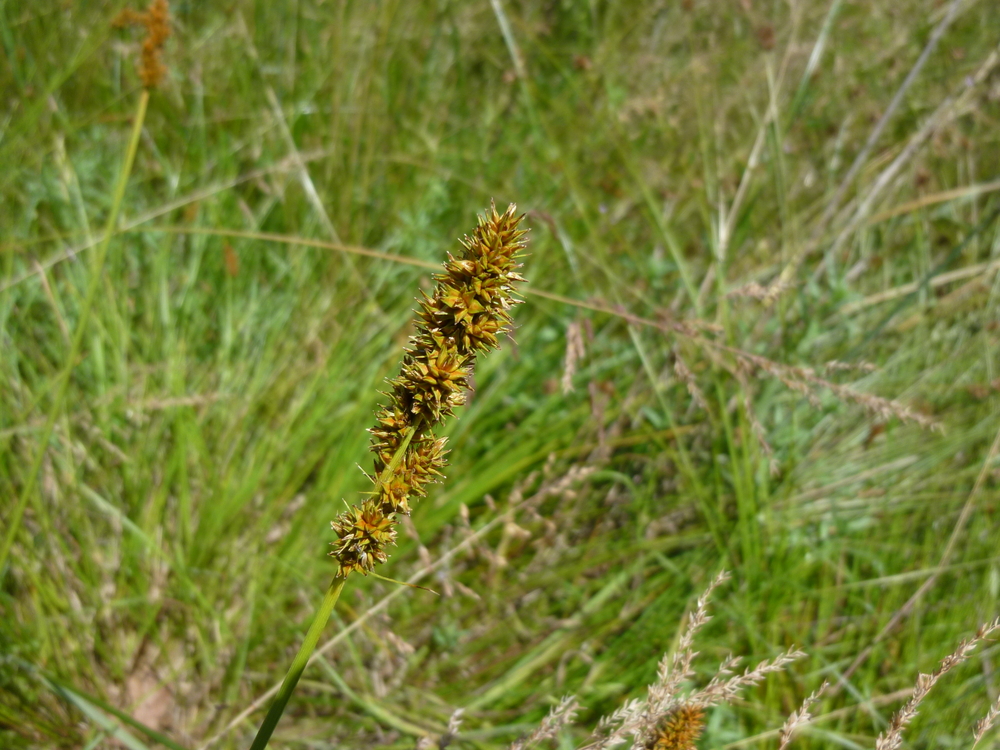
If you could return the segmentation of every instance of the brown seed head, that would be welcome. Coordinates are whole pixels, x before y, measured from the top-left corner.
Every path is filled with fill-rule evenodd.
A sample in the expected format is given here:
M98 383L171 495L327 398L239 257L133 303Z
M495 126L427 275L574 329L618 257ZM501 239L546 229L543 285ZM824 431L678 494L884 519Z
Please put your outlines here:
M361 515L356 507L346 512L332 525L338 537L330 554L338 560L338 575L345 576L354 570L366 574L388 557L384 548L396 538L391 528L395 514L410 512L409 499L426 495L425 486L441 477L445 465L445 440L436 438L432 430L466 400L463 395L475 365L475 354L499 347L498 335L511 323L510 310L518 301L513 296L515 283L523 280L516 272L525 232L518 227L521 220L512 204L501 216L494 206L480 219L472 237L463 238L461 258L449 256L432 296L423 295L417 315L416 330L405 352L399 376L390 381L389 403L377 413L377 425L370 430L376 480L375 496L365 501ZM388 467L409 436L409 444L391 476Z
M123 9L112 22L113 27L120 28L136 25L144 26L148 34L143 41L139 74L145 88L150 89L157 87L166 73L161 57L164 44L171 33L168 0L152 0L145 13L139 13L130 9Z
M338 541L333 544L334 550L331 554L337 558L339 565L338 575L345 577L354 569L366 574L373 569L375 564L385 562L388 557L384 549L395 541L395 531L391 518L385 515L377 501L368 499L359 507L352 507L331 524L338 537Z
M696 706L685 705L678 708L666 717L657 729L653 737L647 744L648 750L694 750L697 739L701 736L704 726L704 715L702 709Z

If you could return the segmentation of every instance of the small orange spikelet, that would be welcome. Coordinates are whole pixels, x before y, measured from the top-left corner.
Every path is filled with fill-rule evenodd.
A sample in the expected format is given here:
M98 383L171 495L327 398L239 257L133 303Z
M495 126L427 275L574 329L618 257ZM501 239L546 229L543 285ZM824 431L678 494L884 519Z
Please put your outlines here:
M697 706L685 705L678 708L668 715L660 725L647 745L648 750L694 750L697 739L701 736L704 726L704 714L702 709Z
M139 13L129 9L122 10L112 23L115 28L122 28L133 25L140 25L146 27L147 35L143 42L139 74L145 88L150 89L157 87L166 73L166 69L161 60L162 49L171 32L168 0L152 0L145 13Z

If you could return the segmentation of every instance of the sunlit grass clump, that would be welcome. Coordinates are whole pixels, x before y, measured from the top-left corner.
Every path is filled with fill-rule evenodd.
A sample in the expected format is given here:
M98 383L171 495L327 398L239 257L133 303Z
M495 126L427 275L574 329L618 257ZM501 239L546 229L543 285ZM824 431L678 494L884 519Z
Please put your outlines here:
M71 4L42 0L1 11L0 267L0 748L127 746L233 750L288 747L505 749L800 747L990 746L1000 707L991 686L996 643L932 685L940 652L1000 610L998 289L1000 63L989 2L903 2L880 14L851 3L596 3L185 3L149 0ZM736 580L719 617L699 631L697 660L673 627L721 564ZM729 652L768 665L796 643L806 655L730 700ZM494 196L514 196L532 225L530 260L518 270L522 224L503 207L470 221ZM515 317L517 354L475 357L499 344Z

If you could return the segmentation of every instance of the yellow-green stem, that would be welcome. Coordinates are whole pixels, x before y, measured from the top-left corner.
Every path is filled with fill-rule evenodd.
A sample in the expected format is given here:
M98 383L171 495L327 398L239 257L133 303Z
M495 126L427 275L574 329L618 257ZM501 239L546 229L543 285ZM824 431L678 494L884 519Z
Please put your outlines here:
M114 233L129 178L138 146L149 99L149 90L143 90L139 101L125 158L114 193L110 211L101 241L93 257L88 285L66 361L58 377L55 393L28 475L17 504L7 520L7 528L0 549L0 576L3 571L28 503L34 494L38 477L47 449L66 397L70 377L81 349L82 343L100 284L111 238Z
M312 622L301 646L288 670L280 688L263 721L255 737L250 750L262 750L266 747L309 660L318 643L319 638L331 615L334 607L346 582L346 577L332 579L323 601ZM389 479L400 464L410 443L420 427L420 420L409 428L402 442L395 452L390 462L376 478L376 488Z
M264 750L307 664L330 617L334 607L346 582L346 578L333 578L321 605L317 612L302 644L292 663L272 704L251 746L251 750Z

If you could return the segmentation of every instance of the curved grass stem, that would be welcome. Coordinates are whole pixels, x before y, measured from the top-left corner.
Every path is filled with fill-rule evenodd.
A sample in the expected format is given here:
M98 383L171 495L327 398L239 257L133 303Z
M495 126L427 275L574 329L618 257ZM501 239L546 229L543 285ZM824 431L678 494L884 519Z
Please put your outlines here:
M251 746L251 750L264 750L295 688L315 649L346 582L346 577L339 576L332 579L325 596L307 632L305 639L288 670L279 690L264 719ZM411 441L418 430L418 426L414 425L407 433L389 463L376 479L376 487L391 477L400 464Z
M311 624L304 640L289 669L275 698L251 746L251 750L264 750L313 652L338 600L347 578L340 577L332 579L325 596Z
M82 343L101 281L111 239L114 234L125 192L136 154L150 95L149 89L144 89L139 100L126 155L116 186L109 214L100 243L94 256L84 299L65 363L58 377L53 398L26 481L16 506L7 520L7 529L0 547L0 576L3 571L28 504L35 493L39 473L50 441L65 401L71 375L82 347Z

